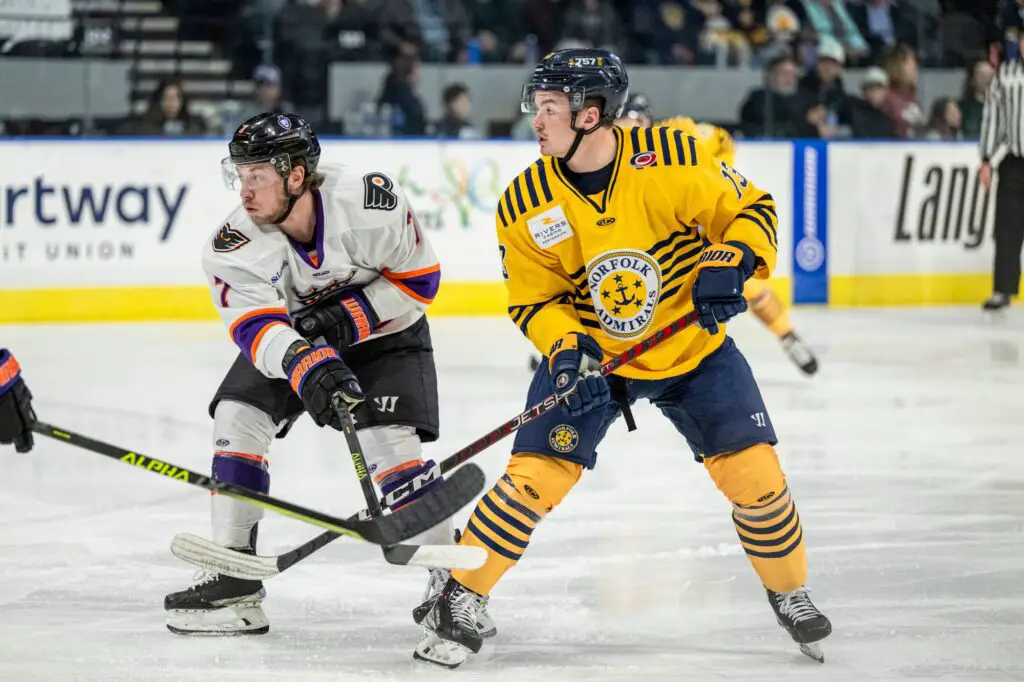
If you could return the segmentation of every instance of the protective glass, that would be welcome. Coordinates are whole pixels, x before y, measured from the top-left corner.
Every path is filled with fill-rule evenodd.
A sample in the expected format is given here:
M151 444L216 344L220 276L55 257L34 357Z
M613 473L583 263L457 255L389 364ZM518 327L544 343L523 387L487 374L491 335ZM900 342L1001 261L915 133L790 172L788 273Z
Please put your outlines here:
M523 86L521 101L521 112L528 114L536 114L538 110L534 96L537 91L560 92L568 96L569 111L578 111L582 110L587 90L581 86L565 86L541 85L528 83Z
M234 164L228 156L221 160L221 170L222 178L226 187L231 190L238 191L244 188L254 190L280 183L291 169L290 157L283 155L243 164Z

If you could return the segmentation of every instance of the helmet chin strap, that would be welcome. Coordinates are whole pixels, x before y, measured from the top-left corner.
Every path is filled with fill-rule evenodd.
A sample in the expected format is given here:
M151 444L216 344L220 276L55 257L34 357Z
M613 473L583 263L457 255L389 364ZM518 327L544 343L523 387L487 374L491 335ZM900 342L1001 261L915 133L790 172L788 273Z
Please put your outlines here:
M584 137L596 131L601 125L600 121L589 129L576 128L576 121L578 112L574 111L571 114L570 128L576 132L575 138L567 153L561 158L567 164L576 152Z
M305 192L305 186L298 194L294 195L290 194L288 190L288 179L286 176L282 182L283 187L285 194L288 199L286 208L284 210L281 214L271 221L273 225L279 225L287 219L293 209L296 202Z

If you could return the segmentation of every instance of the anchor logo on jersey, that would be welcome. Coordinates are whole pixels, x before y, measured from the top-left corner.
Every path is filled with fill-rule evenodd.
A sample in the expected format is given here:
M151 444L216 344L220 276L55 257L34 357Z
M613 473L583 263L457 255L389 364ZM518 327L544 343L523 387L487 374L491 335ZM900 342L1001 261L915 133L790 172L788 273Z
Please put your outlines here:
M596 313L602 327L609 336L624 339L639 336L649 327L653 319L661 288L661 273L657 262L646 252L628 250L617 250L604 253L592 260L587 269L587 279Z
M250 242L249 238L226 222L216 234L212 243L213 251L223 253L234 251Z

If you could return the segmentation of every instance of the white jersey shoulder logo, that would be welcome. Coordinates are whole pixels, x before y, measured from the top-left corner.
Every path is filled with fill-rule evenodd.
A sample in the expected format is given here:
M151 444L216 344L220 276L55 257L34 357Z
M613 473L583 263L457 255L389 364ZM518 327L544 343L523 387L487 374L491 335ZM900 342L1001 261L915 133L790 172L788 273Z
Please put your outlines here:
M390 178L381 173L374 172L364 175L364 209L391 211L398 206L398 196L393 192L394 184Z
M661 272L657 262L649 253L632 250L616 250L603 253L591 260L587 267L587 280L594 307L602 327L609 336L620 339L627 339L637 337L650 327L657 306L661 288Z
M556 206L527 220L527 225L536 244L543 249L547 249L572 237L574 233L570 224L561 206Z

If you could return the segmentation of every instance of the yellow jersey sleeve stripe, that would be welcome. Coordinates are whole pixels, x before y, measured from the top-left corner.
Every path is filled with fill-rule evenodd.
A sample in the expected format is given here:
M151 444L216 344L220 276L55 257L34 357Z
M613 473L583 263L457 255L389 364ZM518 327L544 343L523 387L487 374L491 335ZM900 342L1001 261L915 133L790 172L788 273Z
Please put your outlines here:
M505 215L501 200L499 199L497 206L497 213L503 227L506 228L509 226L509 222Z
M521 188L522 180L521 176L513 180L513 186L516 202L520 215L525 214L527 210L524 200Z
M653 128L648 127L644 129L644 133L646 145L645 151L651 152L655 151L654 138L654 133Z
M537 176L545 202L549 203L553 201L553 196L548 182L544 159L543 158L538 160L535 164L537 168Z
M497 554L513 561L517 561L521 558L522 554L507 550L492 539L474 523L474 519L472 516L467 523L467 531L472 533L477 539L491 550Z
M669 166L673 165L673 161L671 151L671 146L669 142L668 135L669 129L662 127L658 131L661 150L659 156L660 160L665 166Z
M490 499L492 494L490 493L481 498L483 505L494 519L508 525L514 530L527 536L527 542L534 529L504 510Z
M540 203L533 179L533 168L527 168L522 176L524 184L526 187L531 206L531 207L535 209L540 207Z
M508 216L510 222L515 222L516 218L516 214L512 204L511 187L508 187L505 191L503 196Z

